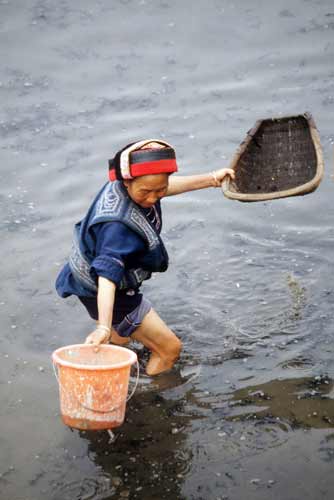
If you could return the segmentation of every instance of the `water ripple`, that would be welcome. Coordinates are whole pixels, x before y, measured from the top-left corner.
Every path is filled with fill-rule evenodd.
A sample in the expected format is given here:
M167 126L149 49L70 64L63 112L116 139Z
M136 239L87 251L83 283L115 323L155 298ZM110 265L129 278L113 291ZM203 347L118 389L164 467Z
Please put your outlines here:
M85 478L81 480L66 483L59 486L53 484L54 492L51 498L57 500L60 498L63 500L107 500L114 497L116 493L116 488L113 486L110 478L106 476L99 476L97 477Z

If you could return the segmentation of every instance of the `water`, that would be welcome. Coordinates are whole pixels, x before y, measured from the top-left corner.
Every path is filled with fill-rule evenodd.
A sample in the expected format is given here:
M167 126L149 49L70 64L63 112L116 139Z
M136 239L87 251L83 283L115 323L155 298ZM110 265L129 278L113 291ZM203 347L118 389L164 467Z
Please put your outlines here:
M241 1L107 0L72 2L1 0L0 5L0 29L1 235L3 256L1 310L1 377L0 498L6 500L139 498L144 499L280 499L328 499L333 497L334 426L332 325L333 321L333 201L334 7L332 1L256 0L250 4ZM59 418L57 387L49 355L58 346L80 342L93 326L76 300L59 300L52 285L69 249L73 223L82 216L88 204L106 178L108 158L125 143L144 137L162 137L175 145L181 173L198 173L227 165L246 132L259 118L298 113L311 110L320 133L325 159L325 177L318 190L311 195L265 203L243 204L225 199L219 190L206 190L164 200L164 238L171 257L170 269L145 285L145 291L160 314L184 341L184 351L175 373L161 376L153 382L142 379L134 398L128 403L127 420L111 442L108 433L87 434L65 428Z

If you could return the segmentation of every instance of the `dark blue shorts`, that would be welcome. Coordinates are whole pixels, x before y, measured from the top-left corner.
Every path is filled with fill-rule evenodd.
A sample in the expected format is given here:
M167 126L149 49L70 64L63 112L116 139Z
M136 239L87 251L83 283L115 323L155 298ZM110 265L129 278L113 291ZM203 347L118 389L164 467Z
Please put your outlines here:
M150 301L144 298L142 294L136 292L128 295L126 292L116 292L113 314L113 327L121 337L128 337L139 327L145 316L150 310L152 307ZM91 318L97 321L98 317L97 297L79 297L78 298L85 307Z

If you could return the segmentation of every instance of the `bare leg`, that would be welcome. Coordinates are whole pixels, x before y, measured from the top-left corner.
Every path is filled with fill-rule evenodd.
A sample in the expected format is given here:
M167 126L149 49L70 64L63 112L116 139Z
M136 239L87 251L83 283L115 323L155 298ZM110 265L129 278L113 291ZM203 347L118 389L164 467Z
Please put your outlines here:
M140 342L150 350L152 354L146 367L146 373L149 375L156 375L172 368L182 349L182 343L163 321L155 311L151 309L144 318L141 324L132 335L132 338Z
M131 339L126 337L121 337L120 334L119 336L115 330L112 330L111 333L110 342L113 344L120 345L124 345L129 343Z

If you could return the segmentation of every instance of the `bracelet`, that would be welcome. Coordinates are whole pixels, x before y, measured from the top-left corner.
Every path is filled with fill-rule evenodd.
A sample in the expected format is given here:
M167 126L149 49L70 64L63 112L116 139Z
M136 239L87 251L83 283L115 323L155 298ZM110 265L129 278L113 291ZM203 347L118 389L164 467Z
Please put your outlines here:
M211 172L210 173L210 174L214 180L215 182L215 187L219 187L221 184L217 177L216 173L217 172L213 171Z
M103 330L109 334L111 333L111 328L105 325L98 324L97 329L99 330Z

